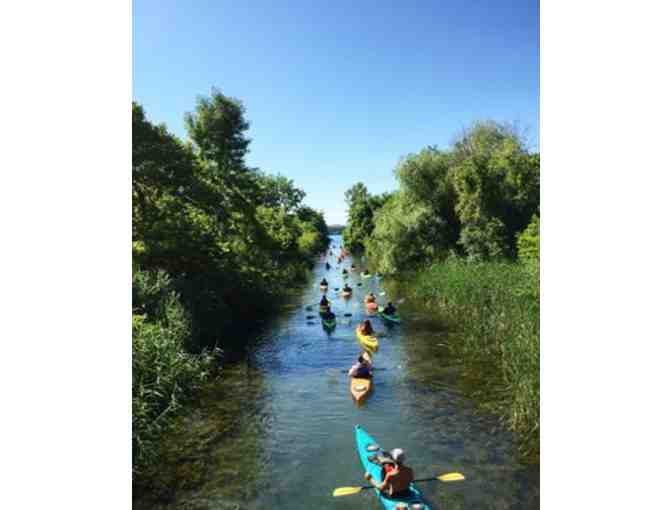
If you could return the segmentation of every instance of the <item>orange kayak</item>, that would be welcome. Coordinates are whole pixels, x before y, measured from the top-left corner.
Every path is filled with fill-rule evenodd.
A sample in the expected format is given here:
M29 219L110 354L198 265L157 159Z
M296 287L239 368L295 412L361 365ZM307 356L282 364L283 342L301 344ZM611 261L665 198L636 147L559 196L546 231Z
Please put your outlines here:
M361 402L368 396L372 389L372 379L358 378L353 377L351 380L351 393L354 399L357 403Z

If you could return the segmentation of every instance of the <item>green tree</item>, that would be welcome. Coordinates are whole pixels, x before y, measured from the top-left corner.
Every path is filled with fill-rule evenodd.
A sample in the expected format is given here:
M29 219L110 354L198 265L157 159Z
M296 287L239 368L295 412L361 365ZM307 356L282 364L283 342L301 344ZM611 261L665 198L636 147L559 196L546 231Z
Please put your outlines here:
M539 155L528 153L521 138L510 127L492 122L477 123L458 140L453 149L456 165L454 173L454 180L457 197L456 211L462 226L459 242L467 254L477 258L498 256L502 254L512 256L515 251L516 236L529 222L532 216L539 208L539 190L540 174Z
M218 89L212 88L211 97L200 96L197 100L196 113L185 113L185 121L189 137L198 146L199 155L203 160L215 162L221 170L226 169L239 169L244 167L244 158L247 152L250 140L246 138L244 133L249 129L249 125L244 116L245 111L241 101L224 96Z
M348 224L343 232L343 238L345 246L353 253L363 253L365 249L365 243L373 231L374 227L374 215L376 210L380 209L389 198L390 194L383 194L378 196L369 194L366 187L363 183L359 182L346 191L345 196L348 207Z

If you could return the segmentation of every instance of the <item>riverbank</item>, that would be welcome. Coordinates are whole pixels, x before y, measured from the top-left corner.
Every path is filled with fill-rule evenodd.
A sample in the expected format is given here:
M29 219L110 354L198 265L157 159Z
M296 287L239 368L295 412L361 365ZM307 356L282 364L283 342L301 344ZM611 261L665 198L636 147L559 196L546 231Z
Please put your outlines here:
M353 427L359 423L375 434L386 447L403 447L420 477L454 470L466 474L468 484L423 484L423 493L435 508L463 508L484 509L498 506L515 509L539 508L539 465L521 462L512 433L499 424L495 414L482 411L474 392L490 391L490 371L460 361L447 346L458 342L450 324L412 297L399 305L402 325L388 324L379 317L368 316L362 300L369 291L397 302L408 293L395 279L362 278L356 271L347 278L354 290L351 299L339 298L337 288L343 285L342 272L317 264L308 283L297 290L255 332L246 336L247 355L227 365L183 408L161 442L156 465L134 480L134 509L189 510L229 509L234 510L339 508L352 510L376 507L374 493L335 499L332 494L335 487L358 484L364 474L354 448ZM354 404L346 371L362 349L353 332L357 322L370 317L375 327L387 330L374 360L379 368L373 392L361 407ZM325 331L306 309L322 297L318 283L324 276L329 282L328 294L339 322L333 331ZM332 241L338 248L341 239L337 236ZM351 260L360 268L364 261Z
M487 388L489 381L491 388L474 395L485 408L498 414L518 436L522 459L534 463L539 463L539 429L540 321L538 265L509 262L468 262L463 259L454 258L434 264L421 271L404 275L401 280L405 290L448 324L451 334L449 346L451 352L473 366L479 366Z

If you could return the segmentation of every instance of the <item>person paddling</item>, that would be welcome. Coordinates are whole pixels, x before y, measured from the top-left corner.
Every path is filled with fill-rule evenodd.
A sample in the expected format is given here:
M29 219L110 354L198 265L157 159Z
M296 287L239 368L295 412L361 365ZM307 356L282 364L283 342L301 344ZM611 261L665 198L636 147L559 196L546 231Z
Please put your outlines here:
M396 309L392 303L390 302L389 301L383 311L384 314L389 315L391 316L396 314Z
M372 326L369 320L365 320L360 326L360 331L366 336L372 336L374 333Z
M326 278L323 278L320 283L320 286L328 286L328 280L327 282Z
M376 298L374 294L373 293L369 293L365 298L365 303L374 303L376 302Z
M323 295L319 304L322 307L327 307L329 306L329 302L326 296L327 295Z
M414 479L414 474L412 469L404 464L405 458L405 453L399 448L391 450L390 458L384 457L378 459L378 463L382 463L384 476L382 484L375 480L369 472L366 472L364 477L368 481L375 487L380 490L382 495L393 498L407 497L410 492L410 486Z
M326 269L326 270L330 270L331 267L329 263L327 261L325 265Z
M372 377L372 367L363 354L360 354L357 361L351 368L348 373L349 377L361 378L365 378L367 379Z
M350 293L352 292L352 288L346 283L343 288L343 292L346 293Z

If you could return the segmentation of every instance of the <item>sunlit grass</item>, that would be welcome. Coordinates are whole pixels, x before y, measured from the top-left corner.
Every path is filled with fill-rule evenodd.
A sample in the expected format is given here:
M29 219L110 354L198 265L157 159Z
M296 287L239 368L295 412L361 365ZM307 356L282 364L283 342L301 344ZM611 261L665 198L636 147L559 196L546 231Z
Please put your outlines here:
M505 415L510 428L519 435L522 452L527 458L538 459L539 451L539 420L540 334L539 279L538 264L527 265L509 262L471 262L455 258L431 266L415 275L412 286L417 297L439 310L460 334L464 341L458 348L466 356L494 361L500 370L507 390L498 394L496 405L501 413Z

